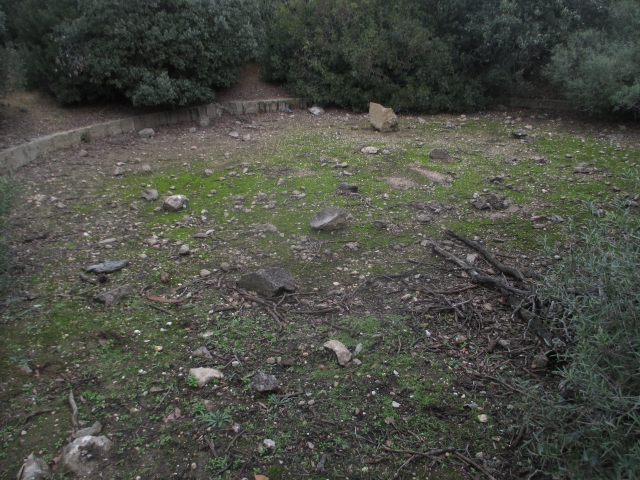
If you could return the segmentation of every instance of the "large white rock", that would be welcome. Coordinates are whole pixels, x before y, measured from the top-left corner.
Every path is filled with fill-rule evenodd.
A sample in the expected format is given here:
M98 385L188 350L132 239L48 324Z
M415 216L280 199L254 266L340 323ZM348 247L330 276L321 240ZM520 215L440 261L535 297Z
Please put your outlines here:
M397 117L392 108L386 108L379 104L371 102L369 112L371 125L377 130L382 132L386 132L394 130L398 128L398 122Z
M112 443L106 436L83 436L75 440L63 449L60 460L60 467L62 471L75 473L80 478L88 477L92 478L97 476L101 461L111 449Z
M345 345L340 342L336 340L330 340L324 344L324 347L334 351L337 357L338 362L341 366L345 366L350 360L351 362L352 355Z
M211 380L224 378L223 373L216 369L208 368L191 368L189 371L189 375L193 375L197 379L199 387L203 387Z

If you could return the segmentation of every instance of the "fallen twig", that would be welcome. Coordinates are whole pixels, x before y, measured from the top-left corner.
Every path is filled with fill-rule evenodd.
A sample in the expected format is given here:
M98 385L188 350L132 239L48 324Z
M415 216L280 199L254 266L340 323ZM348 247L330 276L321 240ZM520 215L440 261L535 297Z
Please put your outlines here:
M74 398L73 390L70 390L69 397L68 395L68 400L72 410L71 422L72 426L72 431L74 437L76 433L78 428L78 410L77 405Z
M460 459L477 469L481 471L491 480L496 480L489 472L489 471L482 466L478 464L472 460L466 457L458 452L454 452L454 456L455 455Z
M444 233L464 243L468 246L479 252L488 262L498 270L521 281L526 280L523 274L519 269L505 265L500 262L488 251L478 243L468 238L449 230Z
M446 453L455 452L456 449L452 447L441 449L435 449L428 452L423 452L407 450L402 450L392 449L382 444L383 449L389 452L403 454L408 454L413 456L432 457Z
M149 295L146 295L147 300L154 301L162 303L171 304L180 303L186 300L186 298L176 299L170 299L152 294L147 294Z
M24 420L24 424L25 424L32 418L36 416L41 414L53 412L55 410L51 408L47 408L49 409L44 409L33 412L27 415Z

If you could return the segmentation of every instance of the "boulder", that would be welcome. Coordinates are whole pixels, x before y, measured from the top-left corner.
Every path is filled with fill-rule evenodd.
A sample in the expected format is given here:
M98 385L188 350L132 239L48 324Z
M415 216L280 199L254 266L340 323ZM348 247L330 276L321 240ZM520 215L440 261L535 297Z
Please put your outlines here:
M40 480L44 479L50 475L51 471L46 462L35 456L32 452L27 458L16 478L16 480Z
M253 389L259 392L267 392L274 391L278 389L278 381L276 376L262 373L258 373L251 378L251 385Z
M106 436L84 436L77 439L65 447L60 456L60 469L64 472L72 472L80 478L88 477L90 478L97 477L101 461L111 449L112 443Z
M162 206L163 210L171 212L176 212L181 210L187 208L189 204L189 200L186 196L182 195L174 195L165 199Z
M142 192L141 197L142 198L149 201L153 201L158 199L159 197L158 191L155 189L147 189Z
M436 160L446 160L450 158L448 150L443 148L434 148L429 154L430 158Z
M198 357L206 359L213 359L212 355L206 347L207 346L202 346L200 347L191 353L194 357Z
M284 269L279 267L271 267L243 275L238 282L238 286L246 290L255 292L264 297L273 297L285 292L294 292L297 288L294 278L291 273Z
M312 114L316 116L319 116L324 114L325 112L322 108L317 106L314 106L308 109L308 111Z
M149 138L155 136L155 131L151 128L147 128L140 130L138 133L139 136L143 138Z
M105 304L107 306L111 306L115 305L121 301L124 297L129 295L133 295L135 292L131 286L127 285L122 285L111 290L98 295L94 296L94 300L101 303Z
M339 365L344 366L350 361L351 361L352 355L345 345L340 342L336 340L330 340L324 344L324 348L332 350L336 355Z
M370 108L369 112L371 125L377 130L382 132L386 132L398 129L398 122L397 117L392 108L386 108L379 104L371 102L369 108Z
M191 368L189 371L189 375L193 375L198 382L198 386L201 387L205 386L210 380L216 379L220 379L224 378L223 373L216 369L208 368Z
M339 184L338 189L340 192L349 193L357 193L358 191L358 185L345 182L343 182Z
M102 426L100 422L96 422L90 427L82 429L77 432L76 433L76 438L80 438L86 436L94 436L98 435L101 431L102 430Z
M310 224L313 229L320 230L335 230L343 228L347 221L347 211L337 207L329 207L315 214L313 218L310 220Z

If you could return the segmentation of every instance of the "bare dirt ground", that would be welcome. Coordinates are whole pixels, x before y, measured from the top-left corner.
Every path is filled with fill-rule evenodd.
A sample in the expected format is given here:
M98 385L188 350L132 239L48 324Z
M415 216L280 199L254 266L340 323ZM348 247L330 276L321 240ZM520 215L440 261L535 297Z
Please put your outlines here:
M219 118L205 128L187 124L159 128L151 139L125 134L47 156L18 170L9 241L14 283L2 302L0 354L0 478L12 478L32 451L62 476L66 448L80 429L99 421L110 451L84 450L73 478L207 479L392 478L420 479L527 478L537 469L527 449L536 447L525 419L528 410L527 381L557 390L555 332L544 327L544 305L531 291L541 275L568 256L570 247L562 233L563 224L617 204L635 214L639 199L640 137L637 129L536 112L476 112L461 116L402 116L399 131L383 134L371 130L366 116L330 109L319 118L306 111ZM273 266L286 268L294 276L298 290L271 299L244 290L235 282L245 274ZM329 205L344 208L349 217L346 227L334 232L313 231L308 219ZM129 260L125 268L106 275L89 274L87 267L105 260ZM178 213L163 211L163 199L176 193L189 197L189 206ZM95 301L98 295L127 284L130 294L111 306ZM200 386L191 368L216 368L223 376ZM343 366L324 343L339 340L352 356ZM262 392L252 380L260 373L274 375L276 385ZM484 246L490 255L448 233L455 232ZM439 160L429 155L434 148L446 148L449 156ZM160 198L148 202L140 194L155 188ZM516 128L529 132L522 141L511 134ZM279 93L255 82L255 91ZM70 392L79 411L74 418Z

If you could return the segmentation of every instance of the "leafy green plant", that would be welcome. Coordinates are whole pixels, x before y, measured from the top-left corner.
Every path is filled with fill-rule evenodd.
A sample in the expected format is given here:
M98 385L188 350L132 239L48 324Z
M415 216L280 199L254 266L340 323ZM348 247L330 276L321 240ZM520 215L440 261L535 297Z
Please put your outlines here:
M193 375L191 374L187 376L186 382L189 387L195 388L199 386L199 384L197 378Z
M199 418L200 422L205 424L206 426L214 428L221 428L231 423L233 419L232 418L231 413L228 409L223 411L218 410L211 412L202 413Z
M544 469L557 476L589 471L590 478L635 478L640 468L640 346L640 220L625 211L606 211L586 225L569 225L566 234L573 247L570 255L552 270L540 287L540 296L563 307L556 307L548 315L551 326L564 333L563 341L569 346L560 356L566 365L559 373L562 377L558 394L545 393L541 388L529 388L530 408L527 419L532 438L526 445L526 451L541 460Z
M225 456L217 458L210 458L207 463L207 470L211 471L215 471L226 468L227 465L230 459L229 455L225 455Z

